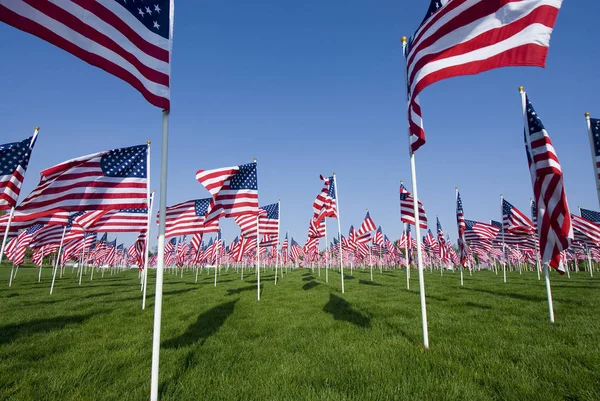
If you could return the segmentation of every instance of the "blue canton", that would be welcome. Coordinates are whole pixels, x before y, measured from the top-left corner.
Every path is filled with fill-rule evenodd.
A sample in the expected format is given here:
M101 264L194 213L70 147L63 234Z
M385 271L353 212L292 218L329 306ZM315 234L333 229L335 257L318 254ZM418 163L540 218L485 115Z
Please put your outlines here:
M592 118L590 120L594 146L595 155L600 157L600 119L596 119Z
M102 171L106 177L141 178L147 178L147 145L137 146L112 150L103 155L100 162Z
M334 176L330 176L332 177L329 177L329 183L330 183L328 191L328 196L332 198L332 199L336 199L335 190L335 185Z
M26 231L26 235L29 235L34 233L43 227L41 224L34 224Z
M31 153L30 145L32 137L20 142L11 143L0 145L0 176L13 174L19 165L25 170L27 169Z
M502 223L501 223L497 221L491 220L491 225L496 227L502 229Z
M260 207L262 209L268 212L266 218L269 219L273 219L278 220L279 218L279 207L278 203L268 205Z
M239 167L239 171L231 178L230 183L230 189L235 190L258 190L257 183L257 174L256 163L248 163L250 164L240 165Z
M600 212L598 212L581 208L580 210L581 216L582 217L593 222L598 223L600 222Z
M195 200L195 212L196 216L205 216L207 212L209 204L212 199L210 198L204 198L206 199L201 199Z
M167 39L169 38L169 24L170 2L169 0L114 0L127 10L150 31L155 33Z
M130 208L126 209L122 209L118 211L120 212L125 213L133 213L146 214L148 213L148 209L146 208Z

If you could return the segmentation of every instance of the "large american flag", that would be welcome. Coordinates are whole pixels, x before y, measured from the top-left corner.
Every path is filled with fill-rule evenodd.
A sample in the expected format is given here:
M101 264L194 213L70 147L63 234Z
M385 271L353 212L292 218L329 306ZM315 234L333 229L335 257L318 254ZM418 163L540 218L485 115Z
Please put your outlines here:
M202 199L190 200L166 208L165 231L165 238L184 235L193 235L197 233L210 233L219 231L219 223L217 219L212 222L207 224L204 219L212 198L206 198Z
M325 177L321 175L320 178L323 182L323 187L321 191L317 196L313 204L313 218L316 224L326 217L337 218L337 208L335 186L335 176Z
M77 211L106 210L147 207L147 166L148 144L137 146L105 151L67 161L42 171L39 184L19 206L16 210L23 212L31 219L61 211L73 212Z
M242 165L212 170L198 170L196 174L196 179L209 191L213 198L207 212L205 224L207 224L222 217L226 218L239 216L247 214L258 215L258 192L257 173L256 162Z
M103 211L96 211L83 214L74 220L87 231L102 232L139 232L147 230L148 218L148 208L131 208L126 209Z
M463 207L461 198L460 194L457 189L456 194L456 213L458 233L458 247L460 262L463 266L466 266L468 254L468 251L465 236L466 226Z
M590 118L591 141L593 148L592 150L594 155L595 173L597 175L597 179L600 180L600 119Z
M536 231L532 221L523 213L503 198L502 200L503 220L504 229L506 232L518 235L530 235Z
M172 44L173 0L72 0L50 1L0 0L0 20L21 30L28 32L125 81L134 87L153 105L165 109L170 109L170 63Z
M34 135L20 142L10 143L0 145L0 210L8 210L16 205L20 192L21 185L22 185L38 131L37 127Z
M401 221L415 226L414 211L414 199L409 191L408 191L401 182L400 187L400 207ZM419 220L419 224L420 228L427 229L427 218L425 210L423 205L421 201L417 201L418 205Z
M408 116L410 131L411 152L414 152L425 143L425 139L419 95L424 88L438 81L456 76L471 75L497 68L511 66L535 66L544 67L550 41L550 37L562 0L530 0L510 1L488 0L432 0L425 19L410 40L405 50L409 99Z
M562 169L549 136L540 118L534 109L526 94L522 91L524 114L526 118L524 131L526 152L532 181L534 196L537 208L537 222L542 263L546 263L560 272L564 272L561 262L560 252L569 247L573 234L568 204L564 187Z

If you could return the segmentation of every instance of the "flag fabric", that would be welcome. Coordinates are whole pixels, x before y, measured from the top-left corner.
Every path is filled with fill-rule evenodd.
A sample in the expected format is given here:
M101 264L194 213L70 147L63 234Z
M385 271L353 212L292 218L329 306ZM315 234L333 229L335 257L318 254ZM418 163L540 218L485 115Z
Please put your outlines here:
M532 221L523 213L503 198L502 200L503 222L505 232L520 235L530 235L536 231Z
M586 209L580 208L580 212L581 216L582 217L586 219L595 223L600 223L600 212L590 210Z
M363 222L357 234L360 237L364 235L366 233L371 231L376 230L376 226L374 222L370 216L369 212L367 211Z
M564 267L562 267L560 253L569 247L573 234L568 204L564 187L562 169L549 136L539 116L535 111L527 96L523 91L524 114L526 118L524 131L526 152L532 181L533 190L537 208L537 221L542 263L546 263L560 272L564 272Z
M464 236L464 240L469 242L474 241L489 241L495 238L500 230L497 226L480 222L469 220L464 220L465 227Z
M37 134L37 128L34 135L20 142L10 143L0 145L0 210L9 210L16 205L20 193L20 189L23 182Z
M16 210L23 212L31 219L61 211L75 212L81 211L123 209L132 208L147 208L147 170L148 144L131 147L105 151L67 161L42 171L39 184L19 206Z
M383 234L381 226L380 225L377 229L377 230L373 239L373 243L380 246L384 244L384 241Z
M309 220L309 225L308 238L311 239L316 239L325 237L326 231L325 220L323 219L318 223L316 223L314 219Z
M105 211L104 210L85 213L74 220L87 231L102 232L139 232L147 230L148 220L148 208L131 208L129 209L121 209Z
M197 233L207 233L218 232L219 228L218 219L207 224L205 218L209 206L212 198L205 198L203 199L190 200L166 208L165 219L165 238L184 235L193 235Z
M408 93L408 112L411 152L414 152L425 143L425 139L419 95L424 88L438 81L452 77L476 74L496 68L512 66L535 66L544 67L550 41L550 37L562 0L532 0L510 1L486 0L432 0L425 19L410 40L405 50Z
M408 191L401 182L400 187L400 207L401 221L415 226L414 211L414 199L409 191ZM427 229L427 217L422 203L418 201L419 224L420 228Z
M211 194L212 200L208 208L205 223L206 224L222 217L226 218L240 216L247 214L256 215L258 212L258 195L257 172L256 163L251 163L242 165L212 170L198 170L196 174L196 178Z
M260 234L267 234L271 235L271 239L278 242L279 224L279 203L272 204L260 207L261 211L259 218L259 230Z
M35 233L40 230L43 226L39 224L35 224L30 227L26 230L24 230L7 245L5 251L8 259L15 265L19 265L23 263L24 258L26 249L30 244Z
M456 195L456 213L458 232L458 246L460 263L465 267L467 263L467 246L465 238L465 232L467 228L466 226L462 201L460 197L460 194L457 190Z
M313 218L315 221L315 225L319 223L321 219L328 217L337 218L337 208L335 188L335 176L325 177L321 175L320 178L323 182L323 188L316 198L313 204Z
M571 219L574 231L574 239L582 242L589 243L595 246L600 246L600 226L591 221L579 216L571 214Z
M440 219L436 217L437 229L437 236L439 244L439 256L441 261L447 260L448 256L448 245L445 239L443 229L439 220Z
M590 118L590 126L592 138L592 146L593 146L592 150L594 157L594 163L596 167L595 170L595 174L598 174L596 179L600 180L600 119Z
M168 110L170 109L170 65L172 42L173 8L173 0L155 0L146 3L126 0L68 1L48 1L0 0L0 20L16 28L34 35L70 53L89 64L98 67L128 83L140 92L152 105Z

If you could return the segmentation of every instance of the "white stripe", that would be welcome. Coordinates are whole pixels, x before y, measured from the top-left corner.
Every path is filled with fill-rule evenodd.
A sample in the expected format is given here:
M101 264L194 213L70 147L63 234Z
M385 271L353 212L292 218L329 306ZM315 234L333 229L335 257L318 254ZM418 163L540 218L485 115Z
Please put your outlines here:
M3 5L12 11L41 25L52 31L66 40L83 50L97 55L117 65L130 73L141 82L142 85L151 93L159 97L170 99L169 88L151 81L144 77L134 66L117 54L112 51L85 37L63 24L33 8L19 0L3 0Z

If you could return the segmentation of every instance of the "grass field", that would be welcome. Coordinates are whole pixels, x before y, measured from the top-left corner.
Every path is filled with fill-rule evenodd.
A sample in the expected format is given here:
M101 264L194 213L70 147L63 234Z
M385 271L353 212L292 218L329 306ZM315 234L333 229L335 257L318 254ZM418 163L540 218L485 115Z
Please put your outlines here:
M557 324L549 324L544 283L533 273L510 272L507 283L490 271L466 275L464 288L459 287L458 273L425 272L431 350L423 350L417 275L414 271L410 292L406 287L405 271L374 273L374 282L370 282L368 270L346 277L346 294L340 292L339 274L331 271L329 286L315 273L302 268L289 273L274 286L272 272L263 273L262 301L256 301L256 275L248 275L243 282L232 269L220 276L217 288L213 288L213 277L203 274L195 284L193 271L180 276L165 274L160 375L160 400L600 400L600 278L592 279L584 272L573 274L571 279L551 274ZM84 281L80 287L70 267L56 285L54 295L49 296L50 269L44 269L40 284L34 268L21 268L12 288L7 288L9 268L4 264L0 269L0 356L0 400L148 400L153 316L154 270L149 278L147 310L141 311L141 295L135 270Z

